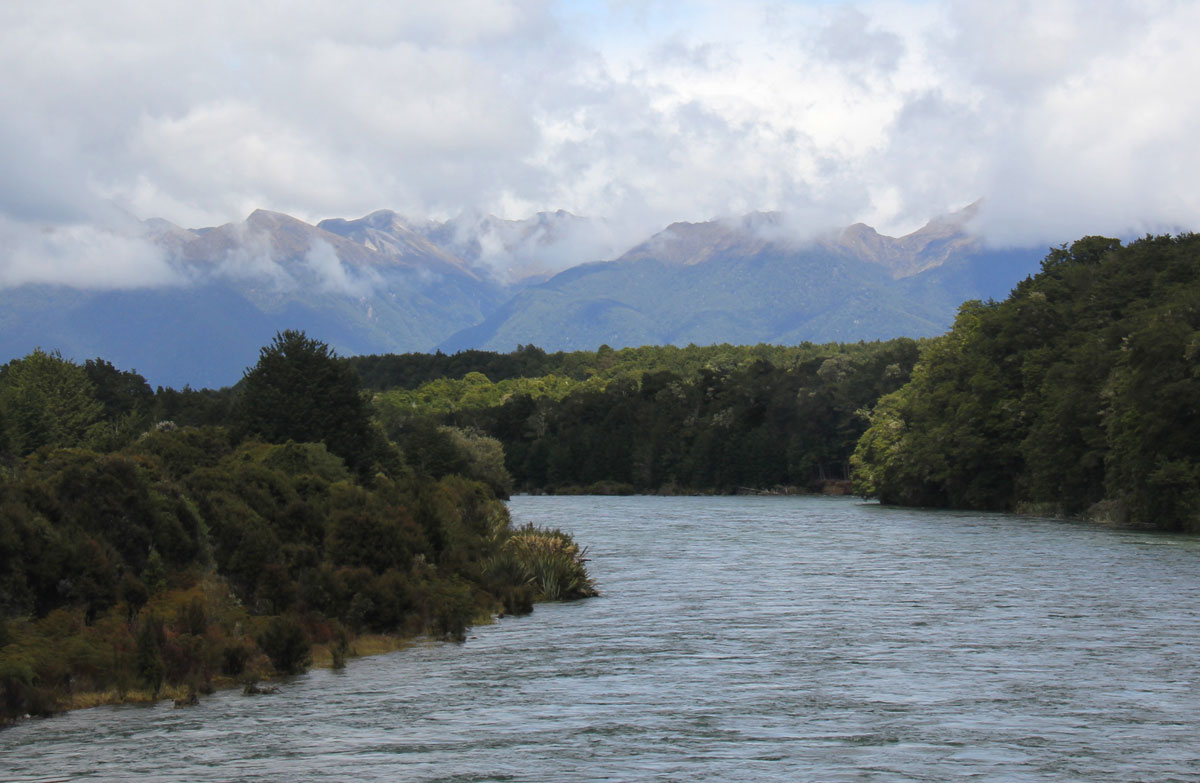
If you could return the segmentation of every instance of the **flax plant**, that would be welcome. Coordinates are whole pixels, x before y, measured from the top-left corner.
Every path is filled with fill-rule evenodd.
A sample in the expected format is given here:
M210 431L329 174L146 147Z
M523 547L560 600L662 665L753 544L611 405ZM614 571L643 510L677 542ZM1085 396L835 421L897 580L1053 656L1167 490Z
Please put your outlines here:
M563 601L595 596L597 592L586 570L586 549L579 547L568 534L558 530L545 530L530 525L519 529L505 542L500 552L489 565L489 571L498 576L502 575L515 583L531 586L536 594L536 601Z

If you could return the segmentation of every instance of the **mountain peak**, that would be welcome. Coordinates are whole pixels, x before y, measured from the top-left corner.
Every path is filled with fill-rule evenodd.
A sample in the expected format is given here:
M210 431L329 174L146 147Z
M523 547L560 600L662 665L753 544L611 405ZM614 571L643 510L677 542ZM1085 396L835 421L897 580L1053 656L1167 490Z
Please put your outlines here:
M393 263L426 269L452 267L459 273L477 278L476 274L465 265L460 258L444 250L431 242L397 213L391 210L381 209L355 220L327 219L320 222L317 228L389 260Z
M306 226L311 225L284 213L258 208L251 212L244 222L249 225L277 225L300 224Z
M905 278L941 265L951 258L977 248L979 240L968 232L968 224L978 211L981 202L977 201L960 210L931 219L919 229L898 238L881 234L872 227L862 223L856 223L842 230L829 245L843 249L865 260L886 267L895 279Z

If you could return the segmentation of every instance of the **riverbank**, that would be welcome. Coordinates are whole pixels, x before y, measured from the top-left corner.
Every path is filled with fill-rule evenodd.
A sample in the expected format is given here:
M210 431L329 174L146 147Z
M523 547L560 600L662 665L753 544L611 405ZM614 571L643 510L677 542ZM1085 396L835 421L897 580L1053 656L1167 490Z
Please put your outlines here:
M751 487L741 486L721 489L715 488L694 488L673 484L664 485L654 489L639 488L627 483L607 481L602 481L587 485L576 485L572 484L549 487L523 488L518 494L537 496L641 496L668 497L699 497L745 495L792 496L815 495L840 496L853 494L851 480L826 479L816 481L805 487L794 485L776 485L769 487Z
M275 687L296 675L283 675L275 672L261 671L250 677L235 677L217 674L199 688L193 685L181 684L165 685L156 692L146 688L116 688L78 690L58 695L52 708L39 714L26 714L0 722L0 730L25 720L47 718L67 712L104 706L123 705L149 705L164 701L173 701L180 707L197 705L206 696L223 690L246 689L261 683L275 683L266 687ZM353 660L395 652L411 647L431 638L423 635L379 634L364 634L348 639L345 654L339 654L334 643L313 643L311 650L311 662L306 670L351 667ZM488 625L495 621L495 615L477 618L472 627Z
M541 584L519 597L525 604L514 608L499 600L462 594L459 606L429 606L391 633L354 632L339 620L317 614L252 614L222 577L210 572L176 587L159 591L138 608L123 600L102 613L89 614L86 608L58 609L41 618L10 618L0 622L0 727L28 717L46 717L65 711L115 704L146 704L168 699L187 703L191 697L262 681L273 681L314 668L344 666L348 660L399 650L423 638L463 639L468 628L490 623L494 614L532 611L533 600L545 600L545 588ZM553 533L521 531L514 536L519 546L527 539L560 541ZM444 617L462 617L462 623L446 624Z

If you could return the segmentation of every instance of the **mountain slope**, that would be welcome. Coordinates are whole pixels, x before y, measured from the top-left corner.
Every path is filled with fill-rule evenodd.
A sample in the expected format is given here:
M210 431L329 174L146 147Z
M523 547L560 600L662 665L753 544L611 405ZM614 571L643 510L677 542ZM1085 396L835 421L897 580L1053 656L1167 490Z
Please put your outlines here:
M614 261L581 265L524 290L481 323L460 332L438 346L447 351L476 348L505 351L530 342L547 350L594 349L599 345L686 344L869 340L903 336L932 336L947 330L960 303L966 299L1002 296L1020 279L1036 270L1044 251L1024 250L1001 252L987 250L965 230L970 208L901 238L886 237L860 224L835 234L802 242L789 238L779 215L756 213L731 222L676 223Z
M223 386L235 383L278 329L303 328L344 354L426 351L455 331L479 322L505 300L503 289L417 236L410 246L361 243L284 215L258 210L241 223L188 231L161 220L147 222L148 233L179 273L176 286L110 291L86 291L64 286L24 286L0 291L0 356L18 357L39 346L60 351L78 360L98 356L141 372L155 385Z
M286 215L258 209L242 223L188 230L161 220L146 221L146 233L178 275L173 285L102 291L42 285L0 290L0 360L24 355L38 346L78 360L99 356L142 373L155 385L223 386L236 382L277 330L302 328L346 355L479 348L506 351L527 343L549 350L654 344L783 343L842 341L940 334L965 299L1003 297L1017 281L1036 270L1044 251L989 252L966 229L970 208L900 238L887 237L862 224L819 237L797 240L780 214L756 212L734 220L673 224L613 260L582 263L541 282L499 282L535 269L560 268L572 252L578 260L595 258L612 238L605 223L559 211L516 222L469 215L442 223L410 220L384 209L355 220L331 219L314 226Z

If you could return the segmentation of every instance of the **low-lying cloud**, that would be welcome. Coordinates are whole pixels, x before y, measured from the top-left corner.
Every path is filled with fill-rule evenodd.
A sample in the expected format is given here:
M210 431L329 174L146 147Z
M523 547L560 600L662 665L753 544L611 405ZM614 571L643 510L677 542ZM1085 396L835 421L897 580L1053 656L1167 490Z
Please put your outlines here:
M303 260L308 272L314 276L317 290L327 293L335 293L357 298L367 298L384 283L379 274L370 268L354 269L343 263L332 246L325 241L317 240L312 243Z
M0 289L32 284L63 284L82 289L106 290L179 285L187 282L187 278L169 260L166 253L138 231L129 231L92 224L67 223L53 224L30 224L0 215Z

